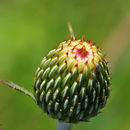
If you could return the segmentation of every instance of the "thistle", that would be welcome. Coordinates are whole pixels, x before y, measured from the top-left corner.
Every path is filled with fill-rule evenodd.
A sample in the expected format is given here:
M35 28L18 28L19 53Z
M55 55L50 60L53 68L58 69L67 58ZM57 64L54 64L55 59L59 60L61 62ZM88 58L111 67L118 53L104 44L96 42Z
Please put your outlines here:
M84 41L83 39L79 40L74 40L72 39L67 41L62 42L57 48L52 50L48 53L46 57L44 57L35 74L34 87L34 93L37 103L41 108L46 113L53 118L55 118L64 122L71 122L73 123L81 121L88 121L88 119L98 114L100 109L104 107L109 96L109 83L110 85L109 76L109 71L105 60L100 49L97 47L90 41Z
M88 121L92 117L96 116L105 105L109 96L110 91L109 87L110 83L109 71L108 68L107 63L101 49L95 45L96 44L89 40L85 41L83 37L77 41L75 38L72 31L72 29L69 25L69 27L71 34L71 39L60 43L59 46L49 52L43 59L37 69L35 73L34 82L33 89L34 87L34 95L30 92L19 86L12 83L8 83L1 81L3 83L32 97L33 99L41 109L51 117L63 122L70 123L76 123L82 121Z

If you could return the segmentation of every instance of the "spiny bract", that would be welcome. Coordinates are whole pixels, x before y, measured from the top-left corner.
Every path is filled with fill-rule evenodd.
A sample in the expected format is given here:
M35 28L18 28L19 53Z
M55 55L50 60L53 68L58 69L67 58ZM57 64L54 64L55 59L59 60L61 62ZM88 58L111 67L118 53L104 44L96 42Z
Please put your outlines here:
M35 74L34 85L34 94L36 98L37 103L41 108L46 113L53 118L60 120L64 122L70 122L75 123L81 121L88 121L92 117L96 116L99 112L100 109L104 107L109 96L110 91L109 88L110 80L108 67L100 48L95 46L91 41L77 40L69 40L61 43L57 48L52 50L48 53L46 57L44 57Z

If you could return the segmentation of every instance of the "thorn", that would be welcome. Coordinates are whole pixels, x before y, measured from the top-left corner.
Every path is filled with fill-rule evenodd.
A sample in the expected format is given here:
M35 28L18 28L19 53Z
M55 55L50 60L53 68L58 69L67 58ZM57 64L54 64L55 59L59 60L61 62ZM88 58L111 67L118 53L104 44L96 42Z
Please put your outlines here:
M59 58L59 55L57 55L57 58Z
M113 75L111 73L107 75L110 77Z
M65 37L64 40L66 43L68 41L68 37Z
M60 74L60 77L62 77L62 71Z
M71 23L68 23L68 27L71 37L72 42L74 39L75 41L75 38L72 27L70 24Z
M78 102L79 106L81 103L82 102Z
M75 48L73 46L72 50L73 52Z
M56 43L56 51L58 47Z
M94 76L90 75L90 79L93 79L93 77Z
M88 60L84 63L87 65L88 64Z
M102 59L99 59L98 64L100 64L101 60Z
M77 59L77 55L76 56L75 54L74 59Z
M104 97L107 98L107 96Z
M102 60L103 58L103 62L106 57L106 54L104 54Z
M81 41L82 43L84 40L84 36L82 36Z
M81 85L84 87L87 85L85 84Z
M95 89L96 88L93 88L93 92Z
M74 65L76 66L74 67L78 67L78 63Z
M46 52L45 57L48 58L48 53L47 54Z
M107 87L110 87L110 84L108 84Z
M104 82L107 78L108 77L104 77Z
M109 64L111 62L107 61L106 64Z
M88 98L88 95L86 95L86 98Z
M78 82L78 79L76 79L75 82Z
M67 61L64 62L67 64Z
M98 51L100 48L99 44L97 47Z
M59 66L59 62L57 62L57 66Z
M68 45L72 44L71 43L71 41L70 41Z
M86 42L91 43L91 39L90 39Z
M63 50L63 43L61 46L61 50Z
M71 75L72 74L72 70L70 70Z
M92 54L94 58L94 51L92 51Z
M92 44L90 44L90 48L92 49Z
M68 51L66 54L68 58Z
M71 41L74 41L73 35L71 38Z
M94 64L94 58L93 56L92 61Z
M94 67L90 70L94 71L95 69L95 67Z
M83 73L83 69L80 73L82 74Z
M94 47L96 44L96 42L94 42L93 45Z
M69 99L69 96L67 96L67 99Z

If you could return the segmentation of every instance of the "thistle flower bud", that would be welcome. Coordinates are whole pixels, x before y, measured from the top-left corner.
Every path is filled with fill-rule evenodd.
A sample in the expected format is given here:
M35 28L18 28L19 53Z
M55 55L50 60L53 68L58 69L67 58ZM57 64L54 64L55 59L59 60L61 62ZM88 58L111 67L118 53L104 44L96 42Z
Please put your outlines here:
M34 84L34 93L36 100L37 104L40 106L43 111L53 118L60 120L64 122L75 123L81 121L88 121L92 117L96 116L99 112L105 105L110 93L109 86L110 83L109 72L105 59L100 48L98 47L90 41L78 40L71 39L67 41L62 42L57 48L52 50L48 53L46 57L44 57L35 73Z

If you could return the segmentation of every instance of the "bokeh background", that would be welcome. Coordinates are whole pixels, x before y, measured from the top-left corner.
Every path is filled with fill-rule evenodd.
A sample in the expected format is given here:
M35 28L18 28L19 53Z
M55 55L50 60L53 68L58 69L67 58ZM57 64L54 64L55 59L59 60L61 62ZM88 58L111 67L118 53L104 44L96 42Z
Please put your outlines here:
M90 122L74 124L71 130L80 130L78 129L87 130L130 130L130 31L130 0L66 0L56 0L52 1L48 0L0 0L0 79L8 81L9 80L13 81L18 84L23 86L30 90L32 90L34 72L44 55L62 41L71 37L68 30L67 23L70 22L77 38L80 38L83 34L86 39L92 39L99 45L109 51L108 52L108 56L110 60L110 64L112 76L111 95L106 106L98 116L90 120ZM3 130L52 130L56 129L56 120L49 118L30 98L5 86L0 83L0 127Z

